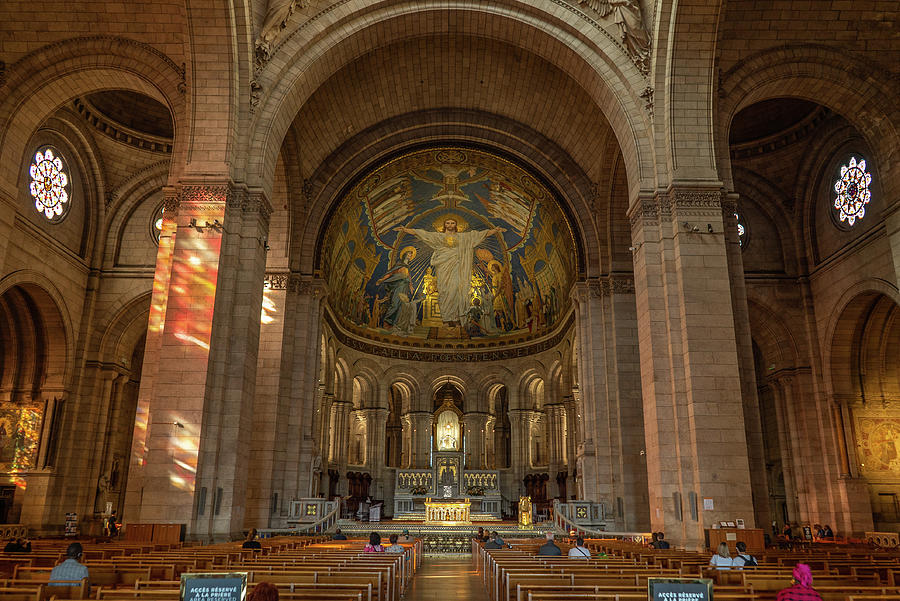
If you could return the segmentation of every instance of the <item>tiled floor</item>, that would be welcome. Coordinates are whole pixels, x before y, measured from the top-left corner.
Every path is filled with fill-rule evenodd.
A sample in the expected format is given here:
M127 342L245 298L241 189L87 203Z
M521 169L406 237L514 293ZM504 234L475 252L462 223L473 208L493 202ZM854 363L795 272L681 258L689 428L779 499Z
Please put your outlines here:
M405 601L488 601L488 597L483 585L479 574L473 570L470 556L466 555L460 558L427 557L423 559L422 567L415 575L412 583L406 592Z

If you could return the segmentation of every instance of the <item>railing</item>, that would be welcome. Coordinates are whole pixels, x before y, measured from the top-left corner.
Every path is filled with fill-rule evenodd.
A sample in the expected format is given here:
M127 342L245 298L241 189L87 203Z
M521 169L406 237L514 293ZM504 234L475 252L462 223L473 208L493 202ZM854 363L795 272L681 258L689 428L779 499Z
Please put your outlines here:
M625 540L629 540L643 543L651 538L651 533L633 532L614 532L599 530L581 525L577 524L568 518L560 509L558 500L554 500L552 521L554 527L558 533L565 534L573 532L578 536L584 536L592 538L611 538Z
M333 505L330 510L317 521L310 524L298 525L294 532L298 533L305 534L323 533L334 527L336 522L339 517L341 503L333 501L328 503Z

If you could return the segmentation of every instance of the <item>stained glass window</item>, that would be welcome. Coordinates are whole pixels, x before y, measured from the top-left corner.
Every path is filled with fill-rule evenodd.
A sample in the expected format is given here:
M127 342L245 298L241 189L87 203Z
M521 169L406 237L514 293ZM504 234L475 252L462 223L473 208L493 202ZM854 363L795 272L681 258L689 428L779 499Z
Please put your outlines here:
M847 221L849 226L853 226L856 220L865 217L865 206L871 201L871 193L869 187L872 181L872 175L866 171L866 162L863 158L858 161L856 157L851 157L849 163L841 167L839 177L834 184L834 190L837 196L834 201L834 207L838 212L838 217L841 222Z
M746 228L741 217L736 211L734 215L735 220L739 238L739 244L743 247L745 240Z
M160 205L154 212L150 225L150 232L152 237L156 243L159 243L160 236L162 231L163 223L164 206Z
M57 221L61 219L67 209L70 198L69 193L69 179L62 159L53 148L43 148L35 153L30 169L30 192L35 202L35 207L38 212L43 214L48 220Z

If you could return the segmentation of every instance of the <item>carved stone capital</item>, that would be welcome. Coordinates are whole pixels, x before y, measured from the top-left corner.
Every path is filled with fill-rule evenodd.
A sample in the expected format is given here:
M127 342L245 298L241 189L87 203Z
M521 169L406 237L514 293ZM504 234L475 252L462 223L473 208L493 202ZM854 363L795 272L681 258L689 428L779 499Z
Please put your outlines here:
M290 274L287 288L290 293L300 295L308 295L317 298L324 298L327 294L327 287L323 279L305 276L298 274Z
M713 215L720 216L722 209L722 191L718 189L694 189L674 188L671 192L672 215L674 219L679 220L686 217L704 217Z
M264 288L268 290L287 290L289 282L290 274L283 272L270 272L265 274L264 284Z
M661 219L667 219L671 214L671 200L667 194L662 193L652 196L642 196L628 209L628 216L633 230L639 225L650 225L654 226L659 224Z
M222 210L223 205L227 206L229 202L233 202L234 192L231 186L227 184L206 185L192 184L187 184L181 186L180 201L180 208L185 209L189 208L191 212L218 211Z

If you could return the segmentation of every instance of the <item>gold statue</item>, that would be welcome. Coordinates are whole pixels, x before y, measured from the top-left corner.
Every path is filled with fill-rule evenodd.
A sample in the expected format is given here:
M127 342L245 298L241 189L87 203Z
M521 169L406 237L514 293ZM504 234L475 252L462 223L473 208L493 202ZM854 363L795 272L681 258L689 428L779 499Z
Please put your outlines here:
M530 529L533 527L532 506L532 502L530 496L520 496L518 508L518 520L520 529Z

